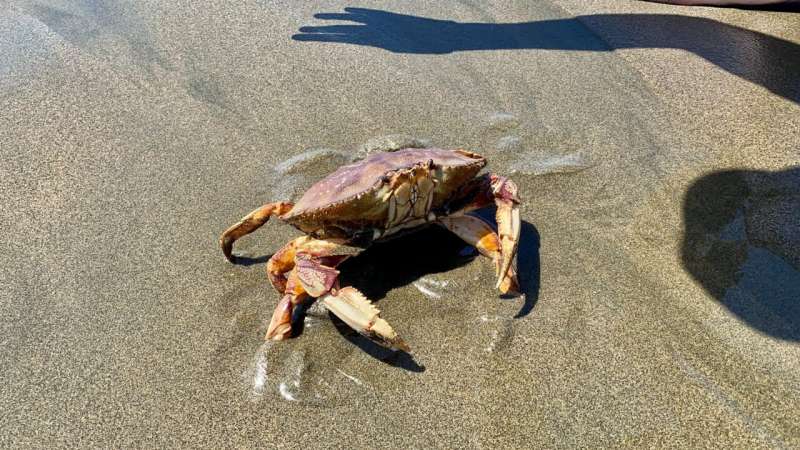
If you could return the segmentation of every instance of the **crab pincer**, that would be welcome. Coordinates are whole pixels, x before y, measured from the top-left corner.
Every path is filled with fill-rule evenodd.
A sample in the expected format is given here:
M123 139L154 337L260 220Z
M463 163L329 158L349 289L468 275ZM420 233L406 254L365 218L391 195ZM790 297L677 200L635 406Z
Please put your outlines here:
M325 307L356 331L372 340L392 349L410 352L409 346L403 341L386 321L379 316L380 312L362 293L352 287L346 287L325 295L320 300Z

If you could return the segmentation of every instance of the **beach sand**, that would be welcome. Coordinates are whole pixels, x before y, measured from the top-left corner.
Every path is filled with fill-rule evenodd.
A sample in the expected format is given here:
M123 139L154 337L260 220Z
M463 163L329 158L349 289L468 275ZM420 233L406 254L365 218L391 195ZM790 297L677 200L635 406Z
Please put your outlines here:
M643 447L787 448L800 446L800 34L799 13L686 7L617 0L552 0L544 2L371 2L367 11L342 2L190 2L81 0L77 2L20 0L0 11L0 189L3 263L0 267L0 447L496 448ZM493 266L450 235L433 229L375 247L342 266L343 278L368 294L414 351L412 355L392 353L360 338L315 305L307 311L301 336L281 343L262 340L278 297L265 278L265 259L299 232L276 220L236 244L241 264L228 264L217 247L219 233L262 202L294 199L317 179L364 153L411 144L469 148L488 157L490 171L511 176L520 186L524 224L518 266L525 296L502 300L493 289Z

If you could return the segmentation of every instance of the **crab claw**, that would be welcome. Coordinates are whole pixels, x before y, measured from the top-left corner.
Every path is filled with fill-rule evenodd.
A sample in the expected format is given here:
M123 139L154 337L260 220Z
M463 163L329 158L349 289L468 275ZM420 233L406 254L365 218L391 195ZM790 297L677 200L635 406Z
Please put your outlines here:
M507 274L510 278L509 270L517 250L521 225L519 207L518 189L515 183L507 178L491 174L491 186L497 207L496 218L500 243L501 260L496 288L500 288Z
M293 309L292 294L286 294L277 305L273 313L265 338L267 340L282 340L291 336L291 318Z
M324 306L353 329L382 345L397 350L410 351L409 347L397 334L385 320L379 317L380 312L363 294L353 287L345 287L320 299Z

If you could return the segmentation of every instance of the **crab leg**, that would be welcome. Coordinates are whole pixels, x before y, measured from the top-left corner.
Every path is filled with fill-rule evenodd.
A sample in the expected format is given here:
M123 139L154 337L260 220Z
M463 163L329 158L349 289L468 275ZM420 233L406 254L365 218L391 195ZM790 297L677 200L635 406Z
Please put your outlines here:
M297 278L296 270L292 269L286 285L283 297L279 302L274 311L264 339L281 340L291 336L291 320L294 307L309 298L309 296L302 287Z
M519 206L518 189L515 183L507 178L491 174L490 179L491 187L497 208L496 217L500 242L500 252L501 260L498 280L495 288L500 288L505 274L509 274L510 267L517 250L521 225Z
M301 297L290 294L285 294L282 298L274 310L267 332L265 339L280 340L291 336L291 318L294 307L308 296Z
M519 287L513 266L509 266L506 272L501 272L502 263L501 246L501 241L490 225L480 218L470 215L453 217L444 217L439 219L438 223L452 232L469 244L477 248L481 254L492 259L495 265L495 269L499 284L499 289L503 294L510 293L515 293L519 291Z
M237 223L233 225L223 232L220 238L220 245L225 256L231 263L235 260L232 254L232 247L234 242L238 239L256 230L267 222L271 216L284 214L291 210L294 204L287 202L275 202L266 204L249 213Z

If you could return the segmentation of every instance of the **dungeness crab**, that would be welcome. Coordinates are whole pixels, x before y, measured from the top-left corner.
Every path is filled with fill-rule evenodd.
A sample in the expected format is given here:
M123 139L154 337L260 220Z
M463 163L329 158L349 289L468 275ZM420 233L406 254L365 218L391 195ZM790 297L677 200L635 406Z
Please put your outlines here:
M379 314L378 309L355 288L338 286L336 266L354 253L377 241L430 224L443 226L493 260L497 276L496 288L505 293L518 291L518 284L512 262L515 256L520 229L519 202L516 185L507 178L491 174L477 176L487 161L480 155L462 150L414 149L372 155L356 163L344 166L311 187L295 205L285 202L268 203L251 212L221 235L220 244L225 257L233 263L232 247L235 240L260 228L273 214L307 234L289 242L269 259L267 269L270 282L283 297L276 306L265 338L279 340L292 336L291 321L293 307L315 296L328 309L355 330L385 346L408 351L408 346ZM485 220L467 213L496 203L497 234Z

